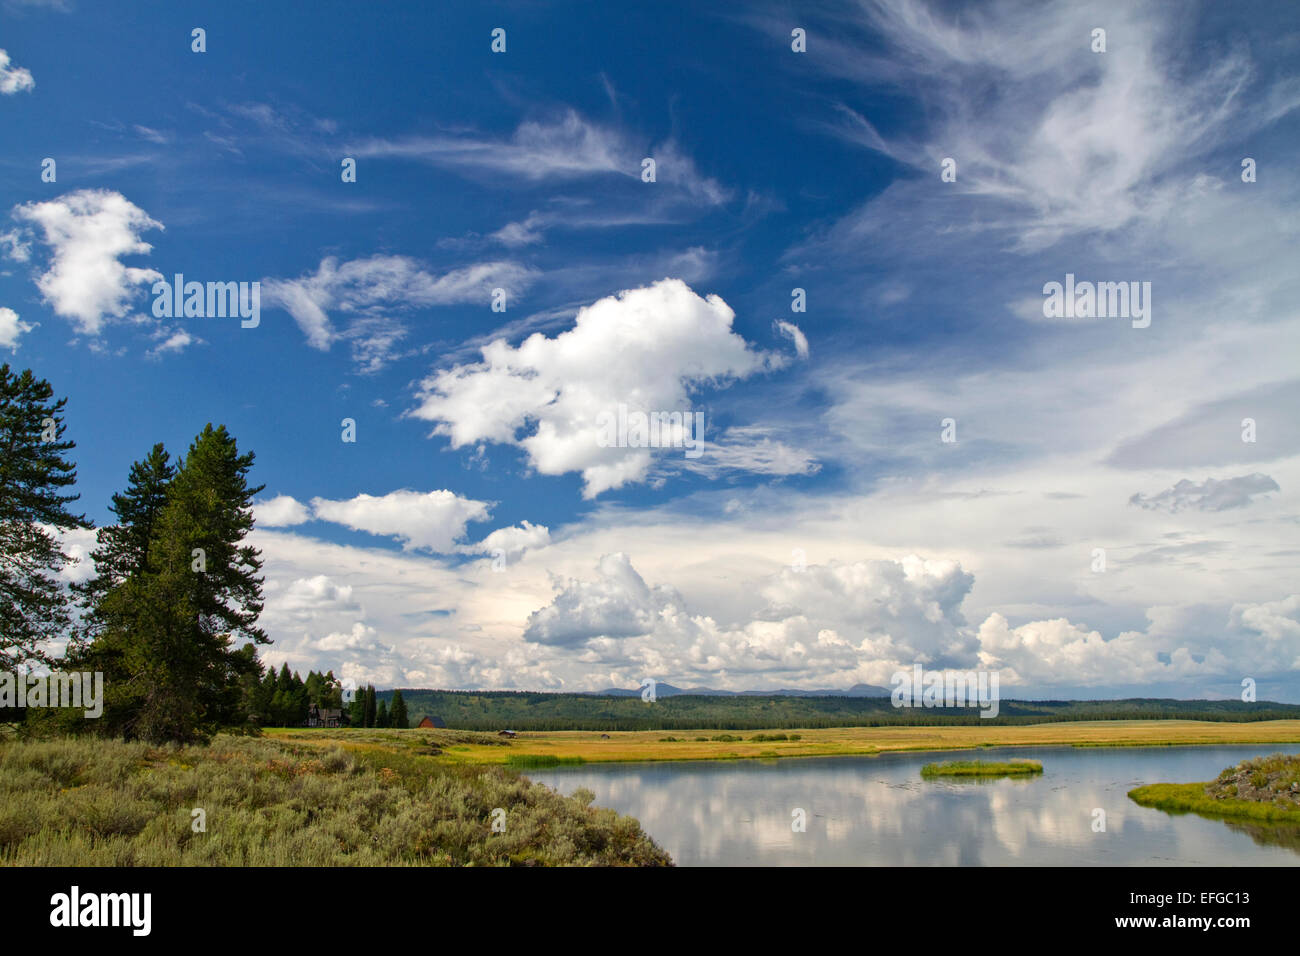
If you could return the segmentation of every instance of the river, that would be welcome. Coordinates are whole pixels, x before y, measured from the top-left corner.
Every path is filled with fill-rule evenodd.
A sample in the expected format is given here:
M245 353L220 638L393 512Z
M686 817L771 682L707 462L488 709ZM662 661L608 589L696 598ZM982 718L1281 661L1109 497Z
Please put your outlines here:
M1300 829L1262 828L1139 807L1126 793L1142 784L1205 781L1247 758L1273 753L1300 753L1300 745L1267 744L1129 748L990 748L977 751L883 754L879 756L605 764L527 772L528 777L568 794L583 786L596 794L595 803L635 817L679 865L751 866L780 865L1057 865L1090 866L1300 865ZM924 763L955 759L1005 760L1028 757L1043 762L1044 774L1033 778L977 781L921 780ZM796 810L803 810L807 828L795 833Z

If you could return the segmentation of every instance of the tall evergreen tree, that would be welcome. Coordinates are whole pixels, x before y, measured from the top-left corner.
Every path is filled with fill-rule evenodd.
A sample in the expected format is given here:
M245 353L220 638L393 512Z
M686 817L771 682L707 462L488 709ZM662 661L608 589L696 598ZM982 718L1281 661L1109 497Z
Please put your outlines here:
M105 708L116 712L105 728L155 742L200 740L219 724L242 722L238 694L231 691L258 668L256 657L235 649L234 642L239 637L258 645L269 641L255 622L262 608L260 570L262 563L256 550L242 541L253 526L252 499L262 488L247 485L253 454L240 455L225 427L207 426L196 438L168 484L163 505L156 511L148 540L145 566L110 588L96 601L94 613L102 628L89 651L113 650L126 676L117 698L110 694ZM278 685L272 711L282 690Z
M364 719L364 727L375 727L377 715L376 698L376 692L373 685L367 685Z
M310 670L305 681L305 686L309 703L317 706L324 707L323 699L324 697L324 677L313 670Z
M257 698L259 706L260 722L263 726L272 726L275 722L275 708L276 676L273 667L267 667L261 680Z
M323 675L322 702L321 706L333 709L339 709L343 707L342 696L342 683L333 675L332 670Z
M36 379L30 369L14 374L7 363L0 366L0 669L11 671L26 663L51 663L45 642L65 635L70 624L69 599L56 575L71 559L49 529L66 530L90 528L86 517L69 512L66 506L80 496L60 493L76 481L75 465L65 457L76 445L64 437L66 427L62 418L67 399L53 400L53 389L47 381Z
M388 707L386 701L380 700L378 706L375 722L375 726L381 728L386 728L390 726L390 721Z
M236 662L232 669L236 672L236 679L227 686L226 699L222 705L223 712L233 716L227 720L232 724L235 718L242 719L245 729L260 726L263 712L259 700L263 667L258 659L256 645L247 641L235 654Z
M247 672L240 680L240 697L239 708L248 724L254 726L265 726L270 724L270 703L273 691L267 692L266 679L269 673L257 658L255 645L246 642L240 652L252 658Z
M409 722L406 705L400 689L395 689L393 697L390 712L390 725L395 728L405 729L409 727Z
M366 709L366 688L357 688L349 707L349 725L353 727L366 727L365 721Z
M113 495L110 507L118 521L97 531L97 545L92 554L95 572L85 583L71 585L84 611L68 646L68 665L71 669L103 672L105 679L105 714L94 724L97 733L130 736L131 721L144 705L149 690L137 663L143 649L137 644L133 617L139 609L130 605L142 582L134 578L157 571L156 555L151 551L156 524L176 472L161 442L144 459L131 464L126 490Z
M167 490L176 472L162 443L157 443L143 460L134 462L130 468L126 491L113 494L110 509L117 518L116 523L99 529L96 534L97 545L93 552L94 575L84 583L71 585L85 610L76 636L79 642L86 642L102 631L105 623L97 611L106 594L132 575L148 573L155 568L150 559L150 546L158 517L166 501Z
M309 690L306 684L295 671L293 677L293 690L291 694L291 713L287 715L286 726L299 726L305 723L309 712L310 700Z

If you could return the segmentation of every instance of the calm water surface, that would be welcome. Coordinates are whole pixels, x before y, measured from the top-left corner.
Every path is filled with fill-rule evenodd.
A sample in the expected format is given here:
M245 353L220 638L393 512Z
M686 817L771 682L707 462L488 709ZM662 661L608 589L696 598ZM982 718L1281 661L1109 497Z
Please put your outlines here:
M1300 829L1263 828L1141 808L1126 797L1127 791L1142 784L1205 781L1242 760L1270 753L1300 753L1300 745L1121 748L989 748L978 752L886 754L876 757L797 758L767 761L703 761L598 765L527 772L528 777L568 794L583 786L596 794L596 803L635 817L679 865L1176 865L1300 865ZM1032 780L921 781L920 767L935 760L1036 758L1045 772ZM807 832L792 832L792 810L806 810ZM1093 832L1094 809L1105 810L1105 832Z

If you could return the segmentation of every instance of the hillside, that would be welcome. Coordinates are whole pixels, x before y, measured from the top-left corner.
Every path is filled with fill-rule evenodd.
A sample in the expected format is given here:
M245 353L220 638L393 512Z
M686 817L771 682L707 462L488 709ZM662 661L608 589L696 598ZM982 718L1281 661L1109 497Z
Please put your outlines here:
M895 708L888 697L810 697L683 694L660 698L651 704L632 697L501 691L446 691L401 688L413 727L425 715L441 717L450 729L559 731L564 730L622 731L645 730L751 730L873 726L986 725L1095 720L1175 719L1219 721L1250 721L1300 718L1300 705L1261 702L1136 699L1097 701L1001 701L997 718L981 718L976 708L927 709ZM379 699L391 700L392 690L378 692Z

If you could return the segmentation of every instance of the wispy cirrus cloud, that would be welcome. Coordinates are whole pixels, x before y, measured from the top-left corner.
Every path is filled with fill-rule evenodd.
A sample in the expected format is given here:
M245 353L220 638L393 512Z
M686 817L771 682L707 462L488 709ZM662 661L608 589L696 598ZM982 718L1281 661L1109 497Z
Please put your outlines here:
M807 359L810 354L809 342L803 332L793 323L779 319L774 325L778 332L792 341L795 346L797 356L801 359Z
M349 153L361 158L397 159L421 162L452 169L464 175L479 178L489 175L497 182L523 181L533 183L561 181L606 176L641 179L643 158L654 158L656 166L656 184L676 191L680 198L715 206L728 201L731 192L714 179L702 174L674 139L654 145L638 141L624 130L590 121L571 109L551 120L523 120L509 137L493 137L469 133L363 139L348 147Z
M316 271L295 279L263 278L261 291L268 303L284 308L295 319L311 347L325 351L338 339L355 339L357 359L363 368L372 371L386 363L406 331L399 317L415 309L476 302L490 308L493 289L503 288L511 299L524 291L535 279L536 269L511 261L480 262L435 274L417 259L398 255L377 255L342 262L336 257L323 258ZM351 326L343 332L336 330L331 311L350 318Z
M150 142L160 145L166 145L172 142L172 136L161 131L145 126L136 123L132 128L137 135Z
M1257 496L1281 490L1276 481L1262 472L1222 480L1209 478L1197 483L1185 478L1172 487L1150 496L1138 492L1130 498L1130 503L1147 510L1163 510L1173 513L1185 510L1194 510L1214 512L1247 507L1255 501Z
M11 10L22 10L26 8L42 8L62 12L69 12L72 8L71 0L4 0L4 6Z
M707 455L697 460L687 460L680 466L687 470L713 478L729 472L778 477L783 476L813 475L822 468L812 453L774 436L772 427L759 425L729 427L709 443Z
M196 344L203 344L203 340L185 329L181 328L159 328L152 337L158 343L146 352L147 357L156 359L168 354L178 354L190 346Z
M903 0L897 3L865 3L835 21L883 41L891 54L884 58L864 57L858 44L832 36L819 37L818 66L868 87L904 86L923 105L928 124L921 130L881 130L872 120L839 101L820 128L937 178L942 158L954 157L959 172L950 192L984 198L998 205L983 217L985 227L1002 228L1024 249L1048 247L1066 235L1120 229L1137 221L1160 220L1170 213L1183 186L1172 176L1193 156L1250 133L1300 106L1300 84L1285 79L1252 90L1258 77L1247 51L1228 47L1208 58L1190 58L1176 38L1181 28L1172 12L1151 5L1117 4L1083 7L1065 2L1033 3L1006 0L955 16L924 0ZM1091 31L1104 22L1110 45L1106 53L1091 53Z
M614 130L585 120L571 109L554 121L524 121L509 138L491 138L468 134L366 139L357 143L348 151L364 158L407 159L469 171L489 171L534 180L614 174L635 178L640 172L640 159L625 138Z

